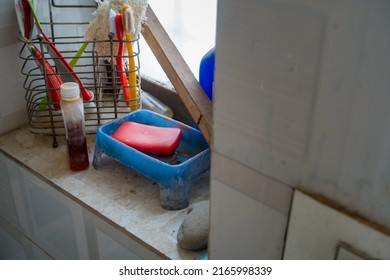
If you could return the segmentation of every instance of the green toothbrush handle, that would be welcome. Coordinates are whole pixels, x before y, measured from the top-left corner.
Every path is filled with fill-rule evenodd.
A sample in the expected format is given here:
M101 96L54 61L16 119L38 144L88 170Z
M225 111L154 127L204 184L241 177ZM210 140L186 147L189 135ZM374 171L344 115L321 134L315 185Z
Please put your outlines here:
M89 43L88 41L85 41L80 48L73 59L72 59L69 64L73 69L74 67L77 63L79 59L82 55L87 47Z

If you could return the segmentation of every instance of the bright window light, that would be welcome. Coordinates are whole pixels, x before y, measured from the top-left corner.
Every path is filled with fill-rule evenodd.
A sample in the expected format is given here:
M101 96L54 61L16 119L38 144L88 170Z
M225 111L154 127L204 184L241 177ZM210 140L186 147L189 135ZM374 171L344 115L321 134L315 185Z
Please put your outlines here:
M217 0L199 0L195 1L177 0L149 0L149 4L155 13L197 79L199 75L199 65L202 58L215 44L216 21L217 9ZM141 69L141 74L145 75L161 82L169 84L169 80L162 69L151 51L142 37L140 41L141 51L140 57Z

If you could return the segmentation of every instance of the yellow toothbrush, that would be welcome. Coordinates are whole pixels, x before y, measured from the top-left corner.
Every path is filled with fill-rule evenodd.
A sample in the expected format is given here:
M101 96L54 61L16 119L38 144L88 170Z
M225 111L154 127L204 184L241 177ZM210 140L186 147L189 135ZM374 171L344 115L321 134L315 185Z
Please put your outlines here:
M127 48L129 57L129 71L128 78L129 82L130 98L130 106L132 112L140 108L137 101L137 87L136 70L134 58L132 45L133 35L135 31L134 20L132 9L129 5L123 5L122 10L123 28L125 35L127 44Z

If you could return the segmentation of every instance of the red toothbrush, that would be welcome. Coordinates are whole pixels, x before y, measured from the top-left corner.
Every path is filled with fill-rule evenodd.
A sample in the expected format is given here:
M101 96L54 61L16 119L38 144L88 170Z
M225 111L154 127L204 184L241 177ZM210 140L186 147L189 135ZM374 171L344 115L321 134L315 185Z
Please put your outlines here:
M34 46L31 46L30 50L35 59L35 62L43 74L44 74L46 69L46 74L48 86L48 89L53 106L56 109L60 109L60 102L61 98L60 93L60 87L63 83L62 79L60 77L54 70L47 60L43 60L41 52Z
M94 98L94 94L90 91L85 88L82 82L71 66L69 64L64 58L60 52L44 32L41 25L35 10L34 4L32 0L22 0L28 2L32 13L33 14L38 31L42 35L44 43L45 42L49 52L57 66L65 73L63 76L63 80L76 82L79 84L81 93L83 100L87 102L92 100Z

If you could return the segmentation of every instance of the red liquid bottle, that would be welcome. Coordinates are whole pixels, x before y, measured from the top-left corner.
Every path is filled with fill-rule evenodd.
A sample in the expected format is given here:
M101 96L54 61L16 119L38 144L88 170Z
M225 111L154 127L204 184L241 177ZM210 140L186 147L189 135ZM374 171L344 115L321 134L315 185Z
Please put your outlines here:
M80 97L80 91L78 83L68 82L61 85L61 107L65 130L67 145L67 149L71 171L79 171L87 169L89 166L89 160L87 148L84 113L84 108L83 103Z

